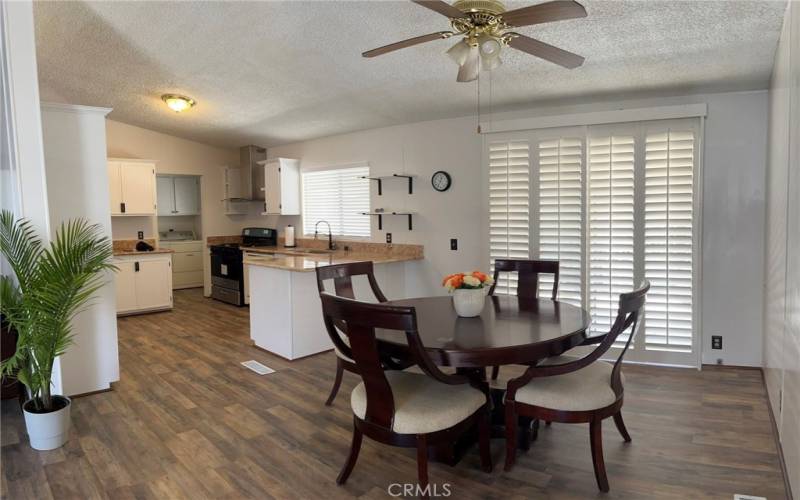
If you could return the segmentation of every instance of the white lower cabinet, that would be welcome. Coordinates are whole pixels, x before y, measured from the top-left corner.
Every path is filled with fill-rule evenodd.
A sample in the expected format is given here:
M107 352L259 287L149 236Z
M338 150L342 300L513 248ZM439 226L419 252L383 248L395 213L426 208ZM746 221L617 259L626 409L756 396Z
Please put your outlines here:
M172 290L172 255L167 253L158 254L128 255L115 257L115 264L119 269L115 276L115 281L117 305L117 314L121 315L172 309L173 305Z
M204 246L202 241L196 240L194 241L161 241L159 247L173 249L172 284L172 289L180 289L202 287L204 283L203 274L203 264Z

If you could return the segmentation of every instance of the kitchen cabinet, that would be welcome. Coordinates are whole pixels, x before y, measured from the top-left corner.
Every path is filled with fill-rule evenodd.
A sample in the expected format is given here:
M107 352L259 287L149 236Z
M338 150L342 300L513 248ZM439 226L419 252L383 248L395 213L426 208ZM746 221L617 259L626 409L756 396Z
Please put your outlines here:
M172 255L168 253L148 254L116 256L114 263L119 269L115 276L115 284L118 315L139 313L171 309L173 305L172 290Z
M202 241L196 240L192 241L173 241L175 242L163 241L160 244L161 248L173 249L172 276L172 288L175 289L202 287L204 283L203 276L203 260L204 250Z
M263 215L300 215L301 211L300 202L300 183L299 160L284 158L268 159L258 163L263 165L265 174L265 184L264 188L265 198Z
M108 170L111 216L132 216L155 215L156 208L155 163L151 161L139 160L109 160L107 164Z
M199 177L194 176L181 176L159 175L157 181L158 216L165 216L188 215L199 215L200 209Z

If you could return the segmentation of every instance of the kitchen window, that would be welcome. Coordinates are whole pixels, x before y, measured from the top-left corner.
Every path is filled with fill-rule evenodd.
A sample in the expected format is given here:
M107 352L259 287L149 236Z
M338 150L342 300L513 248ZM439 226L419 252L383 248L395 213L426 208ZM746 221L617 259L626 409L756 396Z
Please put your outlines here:
M371 231L371 217L362 214L370 211L370 180L363 178L369 176L369 166L364 166L307 171L302 174L303 222L303 231L305 235L313 235L318 221L323 220L330 224L333 235L338 236L369 238ZM324 224L320 226L320 231L328 231Z

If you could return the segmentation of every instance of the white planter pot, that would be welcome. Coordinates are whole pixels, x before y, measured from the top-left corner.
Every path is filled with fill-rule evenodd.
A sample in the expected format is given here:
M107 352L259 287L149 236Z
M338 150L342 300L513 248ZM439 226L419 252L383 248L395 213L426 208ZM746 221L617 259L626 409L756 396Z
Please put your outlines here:
M480 315L485 305L485 299L488 289L484 287L479 289L457 289L453 291L453 305L459 317L475 317Z
M37 450L50 450L58 448L62 446L66 443L71 422L70 417L71 400L67 397L63 396L53 396L53 401L60 399L67 402L64 407L52 412L46 413L33 413L27 410L32 406L32 400L27 401L23 406L24 416L31 447Z

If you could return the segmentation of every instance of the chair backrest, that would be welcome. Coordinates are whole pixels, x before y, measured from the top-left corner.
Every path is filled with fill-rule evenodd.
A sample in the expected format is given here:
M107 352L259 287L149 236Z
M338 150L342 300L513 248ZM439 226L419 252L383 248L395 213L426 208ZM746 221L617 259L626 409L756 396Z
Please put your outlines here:
M549 260L495 259L494 268L494 283L490 289L489 294L493 294L498 282L501 272L518 272L517 291L517 296L522 298L531 299L537 298L538 294L538 282L539 274L554 274L551 299L555 300L557 296L559 277L559 261Z
M334 330L335 324L341 322L346 323L347 327L344 332L349 340L348 354L355 362L365 387L367 403L366 413L364 421L391 431L395 410L393 393L384 373L383 360L376 337L375 329L395 330L405 333L409 349L415 363L427 373L432 369L437 370L427 355L418 334L416 313L414 307L396 306L361 302L323 292L319 295L322 303L324 322L330 333Z
M318 288L319 292L325 292L324 280L332 279L334 282L334 287L336 295L353 299L356 299L353 288L352 277L365 275L367 277L371 290L379 302L386 302L387 300L380 288L375 278L373 264L370 260L361 262L348 263L317 267L316 273Z

